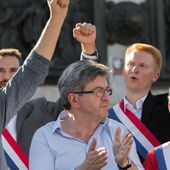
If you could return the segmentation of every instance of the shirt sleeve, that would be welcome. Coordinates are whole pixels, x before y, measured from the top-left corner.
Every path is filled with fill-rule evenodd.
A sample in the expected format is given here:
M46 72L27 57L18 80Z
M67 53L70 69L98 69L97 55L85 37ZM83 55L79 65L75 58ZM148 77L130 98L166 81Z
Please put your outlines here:
M97 50L92 54L91 55L85 54L83 51L81 54L80 60L92 60L97 61L98 59L98 54Z
M4 127L9 121L19 110L32 96L39 85L44 81L46 76L48 75L49 65L49 61L32 50L22 66L19 69L13 77L7 84L7 86L0 92L4 93L5 99L5 108L3 114L4 112Z

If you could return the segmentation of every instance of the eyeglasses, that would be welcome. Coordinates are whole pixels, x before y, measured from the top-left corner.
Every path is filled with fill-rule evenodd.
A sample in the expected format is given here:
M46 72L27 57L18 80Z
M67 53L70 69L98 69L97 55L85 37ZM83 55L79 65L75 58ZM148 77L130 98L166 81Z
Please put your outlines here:
M98 87L94 88L94 89L90 91L86 91L74 92L72 93L81 94L87 94L92 93L97 96L100 97L101 97L105 94L109 96L112 94L112 89L108 88L105 89L100 87Z

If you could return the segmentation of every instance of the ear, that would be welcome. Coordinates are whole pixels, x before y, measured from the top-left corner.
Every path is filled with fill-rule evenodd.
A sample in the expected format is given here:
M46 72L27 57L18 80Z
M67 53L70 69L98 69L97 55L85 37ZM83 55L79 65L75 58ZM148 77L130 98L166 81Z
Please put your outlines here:
M68 100L71 106L71 107L76 108L80 107L79 106L79 98L78 94L73 93L69 93L68 96Z
M152 81L153 79L153 82L155 82L159 79L160 75L160 73L154 73L153 77Z

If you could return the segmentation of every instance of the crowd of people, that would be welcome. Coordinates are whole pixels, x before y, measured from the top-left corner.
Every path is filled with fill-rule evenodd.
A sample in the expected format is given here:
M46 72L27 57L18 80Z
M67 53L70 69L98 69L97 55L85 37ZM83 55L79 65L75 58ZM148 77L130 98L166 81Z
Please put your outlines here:
M22 56L21 52L13 48L0 50L0 126L2 137L0 141L0 170L12 169L49 170L67 170L71 169L80 170L97 170L104 169L109 170L113 169L134 170L163 170L170 169L170 165L169 161L170 155L170 93L155 95L151 93L152 84L159 79L162 65L162 57L159 49L149 44L137 43L130 45L125 52L123 75L126 87L126 93L122 100L114 106L110 108L110 97L114 97L114 91L110 88L109 77L111 73L108 67L97 62L101 57L96 48L96 27L90 23L77 23L73 31L73 37L81 44L82 50L80 61L73 63L66 68L61 75L58 82L58 87L60 94L60 98L55 102L49 101L44 97L39 98L28 101L34 93L38 86L42 84L48 73L50 61L52 58L59 35L69 7L69 0L47 0L50 12L50 16L44 28L38 41L24 62L22 62ZM11 140L16 146L14 154L9 145ZM14 133L9 141L11 128ZM20 154L19 159L15 152Z

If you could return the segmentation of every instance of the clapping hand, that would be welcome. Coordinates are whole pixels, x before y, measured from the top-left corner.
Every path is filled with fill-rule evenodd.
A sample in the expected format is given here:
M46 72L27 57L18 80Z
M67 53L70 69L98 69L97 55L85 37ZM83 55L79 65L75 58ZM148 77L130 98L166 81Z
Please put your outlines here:
M121 141L121 128L118 128L116 131L115 135L115 139L113 143L113 151L116 163L121 167L125 167L129 162L128 155L131 148L132 142L133 142L132 137L132 135L130 133L126 134L126 135Z
M77 170L99 170L107 164L107 153L106 148L103 147L101 148L96 149L96 141L94 138L89 149L85 160L81 165L74 169Z

